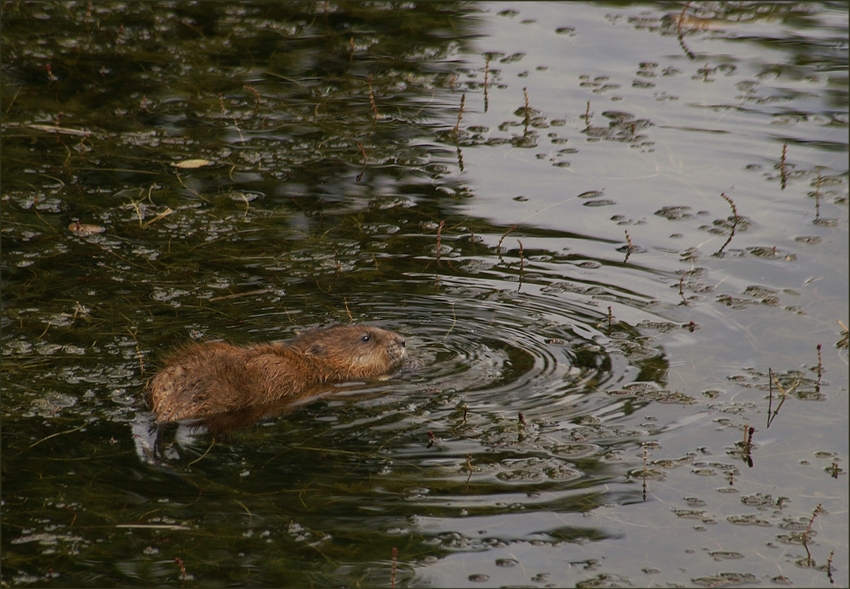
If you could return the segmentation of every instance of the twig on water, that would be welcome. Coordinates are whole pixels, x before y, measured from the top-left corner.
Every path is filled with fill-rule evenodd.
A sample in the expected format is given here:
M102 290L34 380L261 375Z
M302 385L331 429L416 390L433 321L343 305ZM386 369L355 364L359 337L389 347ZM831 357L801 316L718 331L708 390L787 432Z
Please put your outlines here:
M158 221L175 212L169 206L166 210L160 213L150 220L144 223L139 225L144 229L148 228L154 223Z
M358 183L362 178L365 173L367 165L368 158L364 147L362 143L358 142L357 145L363 157L363 167L360 174L355 178Z
M830 583L834 584L834 580L832 574L833 569L832 564L835 550L831 550L828 560L826 565L827 573Z
M826 512L820 502L814 510L803 535L803 545L807 553L807 562L808 566L813 566L814 562L807 545L811 537L811 529L816 517Z
M180 174L175 171L175 175L178 181L186 190L190 192L196 197L202 200L207 201L203 196L195 190L187 185L183 180L180 175ZM141 217L140 219L140 226L141 224Z
M462 152L457 142L460 129L460 125L465 107L465 94L463 94L461 98L456 124L452 132L456 144L458 163L459 170L463 173L464 168Z
M737 226L739 221L739 217L736 206L732 199L725 194L726 193L721 193L721 197L728 202L732 209L733 213L733 222L729 236L725 243L721 247L714 255L717 256L722 256L723 251L726 247L731 241L735 234Z
M769 406L767 427L770 427L772 422L778 414L787 397L788 393L783 387L770 368L769 369L768 377L769 379ZM774 384L779 390L781 394L781 400L775 411L771 415L772 397L772 388ZM792 390L796 387L799 381L797 381L788 390Z
M681 29L684 18L685 13L691 1L687 1L684 5L680 14L677 20L677 35L681 37Z
M396 547L393 547L391 552L392 556L391 582L391 588L395 589L396 576L397 570L397 561L398 551Z
M685 4L677 20L677 38L681 48L682 48L688 58L692 60L696 58L696 57L690 50L687 46L684 41L684 36L682 32L682 25L685 19L685 13L691 2L689 1L685 3Z
M84 424L78 427L68 430L61 432L54 433L47 436L38 440L29 446L28 446L26 450L32 449L32 448L41 443L55 437L75 432L85 428L87 424ZM19 456L22 452L21 453L14 456Z
M769 402L767 422L767 428L769 428L771 424L772 418L771 414L773 397L772 372L771 368L769 368L768 380L769 388Z
M784 190L787 184L787 171L786 167L787 147L787 143L783 143L782 152L779 167L780 173L781 189Z
M820 390L822 376L823 372L822 357L822 345L818 343L817 348L818 363L817 366L817 377L816 390Z
M817 172L817 178L815 182L815 193L813 194L816 198L821 196L820 190L822 183L822 176L821 169L822 168L818 167Z
M516 229L516 225L511 225L502 235L497 245L496 250L500 255L501 257L501 247L504 240L508 234L509 234Z
M489 104L488 88L489 76L489 71L491 56L488 52L485 56L484 87L483 85L484 107L484 112L487 113Z
M436 247L436 261L439 266L440 261L442 245L441 246L442 235L442 231L445 225L445 221L441 220L437 230Z
M463 94L461 98L460 104L458 112L456 124L453 130L453 134L456 140L459 133L459 128L462 118L464 110L465 104L465 94Z
M819 221L819 215L820 211L819 206L819 201L821 196L820 189L822 183L821 172L820 168L818 168L818 176L815 185L815 191L814 195L816 207L816 211L815 222Z
M372 78L372 74L369 74L368 77L369 97L373 112L373 120L376 122L379 116L373 89Z
M523 135L524 137L528 135L528 128L530 123L531 117L531 111L527 89L526 87L523 88L524 102L524 110L523 127L524 125Z
M519 274L518 291L522 287L522 283L524 264L524 248L523 244L521 240L517 239L519 246L519 255L520 261Z
M259 91L255 87L248 85L244 85L243 88L251 92L254 96L256 102L254 110L256 114L259 109L261 101L261 97Z

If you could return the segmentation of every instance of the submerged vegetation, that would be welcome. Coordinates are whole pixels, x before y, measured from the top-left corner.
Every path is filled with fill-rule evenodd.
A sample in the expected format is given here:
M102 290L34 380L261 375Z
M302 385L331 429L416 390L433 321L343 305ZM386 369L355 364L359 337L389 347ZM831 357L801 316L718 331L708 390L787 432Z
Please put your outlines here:
M258 585L639 585L658 572L669 584L740 584L766 578L802 586L847 582L846 538L836 513L844 504L847 349L846 7L815 4L681 4L665 6L442 3L177 2L11 2L3 4L2 69L2 583L11 586ZM162 463L141 461L134 435L146 411L141 390L168 352L189 342L222 339L237 344L291 338L304 328L367 322L400 332L422 369L378 383L354 386L233 435L207 436L181 428L169 440ZM625 549L636 542L654 546L654 561ZM706 532L719 550L702 551Z

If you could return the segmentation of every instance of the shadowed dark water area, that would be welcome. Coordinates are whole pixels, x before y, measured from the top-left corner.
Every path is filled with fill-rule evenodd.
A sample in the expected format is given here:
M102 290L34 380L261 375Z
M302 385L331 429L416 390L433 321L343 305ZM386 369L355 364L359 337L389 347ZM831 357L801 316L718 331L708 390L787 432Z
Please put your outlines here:
M418 3L101 3L7 3L2 5L2 547L0 578L7 586L535 586L847 586L848 322L848 11L838 3ZM222 339L238 345L290 338L303 329L354 321L401 332L421 367L382 381L354 384L241 431L215 437L172 431L160 465L141 460L133 434L148 415L141 391L169 351L189 342Z

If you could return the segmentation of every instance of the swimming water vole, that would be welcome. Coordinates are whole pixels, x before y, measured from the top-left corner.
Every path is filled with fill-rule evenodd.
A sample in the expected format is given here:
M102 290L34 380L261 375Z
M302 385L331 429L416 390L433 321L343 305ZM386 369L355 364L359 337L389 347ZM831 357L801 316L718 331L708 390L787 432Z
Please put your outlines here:
M405 340L401 335L378 327L362 325L347 325L306 331L290 341L239 347L220 342L193 344L180 350L168 357L164 366L146 385L146 399L159 424L241 410L251 406L271 404L286 398L295 401L327 391L335 383L374 378L390 374L406 360Z

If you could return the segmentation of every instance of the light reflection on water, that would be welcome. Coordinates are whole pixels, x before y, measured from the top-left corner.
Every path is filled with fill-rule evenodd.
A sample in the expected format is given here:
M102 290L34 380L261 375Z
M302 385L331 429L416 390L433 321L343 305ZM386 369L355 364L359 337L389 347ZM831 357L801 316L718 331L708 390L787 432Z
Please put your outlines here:
M392 548L399 549L395 582L439 586L742 583L783 573L797 586L823 585L828 551L834 549L837 584L846 586L843 473L833 475L847 453L847 352L835 346L847 321L847 7L816 4L621 5L524 3L420 7L208 5L205 11L113 7L6 5L3 16L27 27L51 22L42 47L8 43L4 86L3 551L17 559L12 585L50 579L48 569L77 585L174 582L180 557L195 580L265 585L392 584ZM137 461L128 428L143 411L139 392L164 352L189 340L223 338L239 343L292 337L297 329L355 320L403 332L422 368L385 381L347 387L287 415L223 438L178 437L163 465ZM829 511L816 519L815 565L798 561L804 550L780 530L808 523L819 500ZM49 51L53 39L87 57L79 61ZM174 171L173 162L204 157L210 166ZM84 236L67 229L75 219L104 231ZM112 533L114 522L165 526ZM173 27L185 33L176 45L160 36ZM743 427L757 427L751 447L742 446ZM787 397L769 432L764 420ZM764 526L740 526L747 517L763 518ZM147 50L149 35L169 51Z

